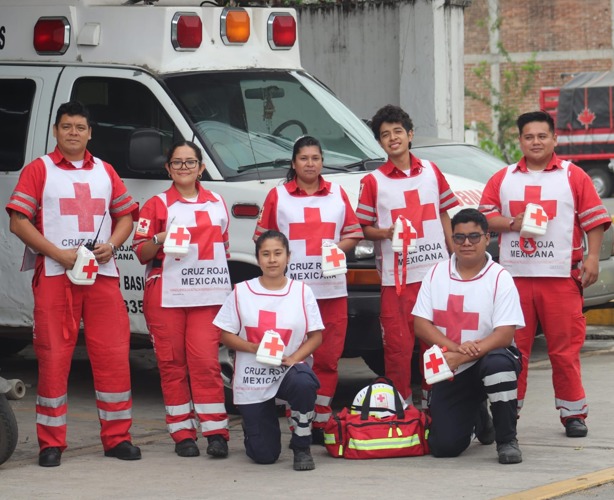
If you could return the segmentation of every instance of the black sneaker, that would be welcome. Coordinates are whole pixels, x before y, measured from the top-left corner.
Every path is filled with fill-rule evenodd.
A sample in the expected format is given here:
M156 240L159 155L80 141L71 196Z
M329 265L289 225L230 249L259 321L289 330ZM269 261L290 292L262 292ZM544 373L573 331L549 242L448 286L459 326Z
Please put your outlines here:
M580 418L570 418L565 422L566 436L569 437L586 437L588 430L586 425L584 419Z
M293 469L296 471L300 471L315 470L315 464L312 456L309 447L303 448L293 447L294 456Z
M325 444L324 435L324 430L321 428L312 428L311 437L312 435L312 444L317 445L323 445Z
M183 457L196 457L200 455L199 449L194 439L188 438L175 444L175 452L178 456Z
M208 444L206 451L207 455L209 455L215 458L226 458L228 455L228 445L225 439L220 435L210 435L212 436L207 436Z
M117 458L121 460L137 460L141 459L141 451L139 447L135 446L129 441L125 440L114 447L110 449L105 451L104 454L107 457L113 457Z
M498 458L500 464L516 464L522 462L522 454L520 449L518 443L517 439L514 439L509 442L500 444L497 444L497 448Z
M55 467L61 465L61 451L59 447L49 447L40 451L39 456L39 466L46 467Z
M492 444L495 440L496 435L492 418L488 410L487 401L484 401L480 406L474 430L475 435L481 444L486 445Z

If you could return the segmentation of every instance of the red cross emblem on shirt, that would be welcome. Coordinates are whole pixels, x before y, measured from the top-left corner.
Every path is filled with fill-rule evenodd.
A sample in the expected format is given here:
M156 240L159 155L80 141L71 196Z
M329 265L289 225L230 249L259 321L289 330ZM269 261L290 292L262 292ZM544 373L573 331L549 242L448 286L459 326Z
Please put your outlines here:
M550 220L556 217L557 211L557 200L541 200L541 194L542 186L525 186L524 195L524 200L517 200L509 202L510 213L513 218L520 213L524 212L528 203L533 203L539 205L544 209Z
M428 220L437 220L437 215L434 203L421 204L420 197L418 190L410 190L404 192L405 205L407 206L391 210L392 221L395 222L398 216L402 215L410 220L416 231L417 237L422 238L424 235L423 223Z
M84 266L83 267L82 271L86 274L88 279L91 279L94 274L98 272L99 267L95 259L90 259L88 264Z
M106 212L106 202L104 198L92 198L89 183L73 183L75 194L75 198L59 198L60 215L76 215L78 220L78 228L80 232L95 232L94 216L98 215L101 216Z
M463 330L477 330L479 325L479 313L475 312L467 312L463 311L464 303L464 296L449 294L447 305L447 310L433 309L433 324L437 326L446 328L446 336L453 341L459 344L463 343L461 336Z
M170 238L175 241L175 245L178 246L182 246L184 241L186 241L190 240L190 237L183 227L178 227L176 231L173 233L169 234L169 238Z
M271 341L272 342L266 342L264 345L265 348L269 350L269 352L272 357L276 357L278 352L283 352L284 348L284 346L283 345L279 343L279 341L277 337L273 337Z
M264 335L267 330L275 330L280 336L285 345L288 345L292 333L292 329L279 328L276 323L276 313L270 311L260 310L259 313L257 326L245 326L246 335L249 342L260 343Z
M210 214L206 211L195 211L196 226L187 228L192 236L191 244L198 244L198 260L212 260L214 257L214 243L223 242L222 229L220 225L213 225L211 219Z
M289 223L289 240L306 240L306 255L310 256L321 255L322 241L325 239L334 240L336 226L334 222L323 222L321 218L320 208L304 207L304 222Z
M340 251L336 248L332 248L330 255L327 256L326 259L327 262L332 262L334 267L339 267L342 261L344 261L346 257L344 253Z
M537 226L541 226L546 222L548 221L548 218L545 212L540 208L539 208L530 216L533 220L534 218L535 223Z
M440 366L444 363L442 358L433 353L432 352L429 356L429 360L426 362L425 366L426 368L431 370L435 374L439 373L440 369Z

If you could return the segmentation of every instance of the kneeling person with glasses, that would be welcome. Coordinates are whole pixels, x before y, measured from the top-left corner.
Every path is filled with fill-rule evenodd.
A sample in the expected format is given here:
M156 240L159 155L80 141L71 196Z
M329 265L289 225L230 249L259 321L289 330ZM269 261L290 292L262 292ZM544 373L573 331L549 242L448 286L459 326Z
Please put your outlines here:
M517 381L521 368L520 355L513 342L515 329L525 326L517 290L511 275L486 252L490 237L485 216L475 209L464 209L457 213L451 220L454 252L451 259L434 265L423 280L413 312L416 336L430 345L436 344L445 349L444 356L454 375L454 379L433 384L430 408L432 419L429 441L432 454L437 457L456 457L470 445L474 430L479 439L478 422L485 400L490 402L499 462L503 464L521 463L522 457L516 436L517 392Z

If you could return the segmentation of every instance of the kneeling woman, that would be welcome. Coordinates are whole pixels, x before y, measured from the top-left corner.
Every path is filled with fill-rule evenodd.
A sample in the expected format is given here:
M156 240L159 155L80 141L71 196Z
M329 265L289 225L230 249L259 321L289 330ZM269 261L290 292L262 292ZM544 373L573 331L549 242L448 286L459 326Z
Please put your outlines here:
M311 430L319 381L311 368L313 351L321 344L323 324L313 292L304 283L286 278L285 273L290 254L288 240L281 232L267 231L256 240L256 256L263 276L236 285L234 291L227 299L213 323L222 329L221 342L236 351L235 374L233 382L234 400L243 418L244 440L247 455L257 463L270 464L277 460L281 451L281 434L275 402L276 397L287 401L291 409L291 417L294 423L290 445L294 452L294 470L313 470L315 466L310 450ZM281 367L275 367L257 362L256 355L261 340L268 329L279 333L285 345Z

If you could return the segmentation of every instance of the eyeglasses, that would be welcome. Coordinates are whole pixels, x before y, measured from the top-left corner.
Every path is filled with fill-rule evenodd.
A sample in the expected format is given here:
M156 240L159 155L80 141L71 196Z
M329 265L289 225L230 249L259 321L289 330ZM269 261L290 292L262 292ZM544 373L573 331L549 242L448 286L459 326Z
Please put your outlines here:
M472 233L466 234L460 233L456 233L452 235L453 242L459 245L465 244L464 243L467 238L471 244L476 244L480 242L482 237L487 235L484 233Z
M199 164L199 161L195 159L191 159L183 161L179 160L173 160L169 162L170 167L175 170L179 170L184 166L188 169L192 169L196 168Z

